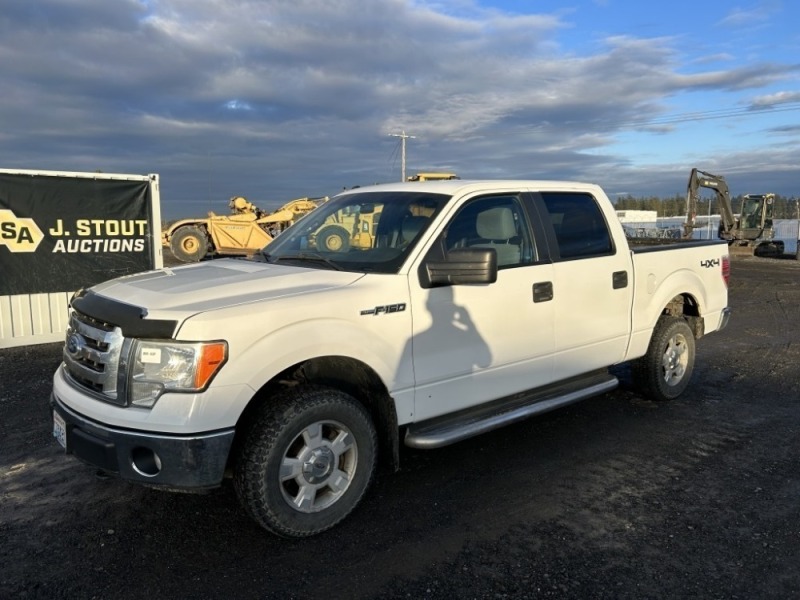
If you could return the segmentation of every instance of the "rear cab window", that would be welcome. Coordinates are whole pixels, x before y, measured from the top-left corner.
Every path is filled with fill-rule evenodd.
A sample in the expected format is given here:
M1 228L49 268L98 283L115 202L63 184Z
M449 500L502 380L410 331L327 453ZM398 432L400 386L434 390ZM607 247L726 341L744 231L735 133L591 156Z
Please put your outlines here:
M569 260L614 254L615 250L608 226L603 214L594 197L588 193L574 192L541 192L539 195L543 206L542 217L545 222L545 227L550 229L555 252L553 258L557 260Z

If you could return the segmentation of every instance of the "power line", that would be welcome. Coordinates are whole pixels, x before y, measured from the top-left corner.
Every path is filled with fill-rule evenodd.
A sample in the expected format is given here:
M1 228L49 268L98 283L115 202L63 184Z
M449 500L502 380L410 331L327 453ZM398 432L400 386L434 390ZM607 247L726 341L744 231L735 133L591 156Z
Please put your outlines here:
M590 123L595 126L621 127L629 127L633 128L650 126L669 125L708 120L741 117L756 116L800 110L800 102L792 102L776 107L772 106L763 108L743 107L719 109L682 113L647 119L616 120L608 119L587 119L586 121L570 120L565 124L573 126L583 123ZM546 123L532 125L504 131L493 130L492 136L509 136L544 130L551 124Z
M730 108L686 113L682 113L661 117L656 117L651 119L620 122L620 125L634 126L641 125L657 125L670 124L744 116L750 116L761 115L765 113L776 113L800 110L800 102L788 103L779 107L770 107L756 108L748 107Z

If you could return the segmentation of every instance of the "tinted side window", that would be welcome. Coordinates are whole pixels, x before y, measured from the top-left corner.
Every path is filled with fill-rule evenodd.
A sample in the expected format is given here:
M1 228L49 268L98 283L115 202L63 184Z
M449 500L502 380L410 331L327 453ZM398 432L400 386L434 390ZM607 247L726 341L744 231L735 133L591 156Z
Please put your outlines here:
M542 197L557 240L561 259L569 259L612 254L613 246L609 231L602 213L595 200L591 195L582 193L566 193L542 192Z

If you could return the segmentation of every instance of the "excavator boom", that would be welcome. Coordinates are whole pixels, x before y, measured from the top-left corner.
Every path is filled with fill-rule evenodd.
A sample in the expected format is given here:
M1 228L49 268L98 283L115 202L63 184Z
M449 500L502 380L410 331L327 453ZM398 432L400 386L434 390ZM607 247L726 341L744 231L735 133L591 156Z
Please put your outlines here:
M736 228L736 219L732 209L730 192L726 181L723 176L717 176L693 167L690 175L687 187L687 217L684 227L684 238L691 238L693 231L697 226L695 222L700 189L705 188L713 190L718 200L721 219L721 236L728 240L733 238L727 236Z

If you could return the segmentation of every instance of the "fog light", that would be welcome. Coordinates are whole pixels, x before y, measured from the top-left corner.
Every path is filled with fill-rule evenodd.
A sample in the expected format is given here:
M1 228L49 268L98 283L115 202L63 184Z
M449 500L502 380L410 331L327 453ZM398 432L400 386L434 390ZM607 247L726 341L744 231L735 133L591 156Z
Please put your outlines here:
M152 450L144 447L136 447L131 451L132 468L139 474L146 477L155 477L161 470L162 466L160 457Z

